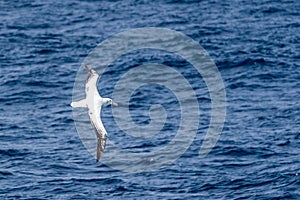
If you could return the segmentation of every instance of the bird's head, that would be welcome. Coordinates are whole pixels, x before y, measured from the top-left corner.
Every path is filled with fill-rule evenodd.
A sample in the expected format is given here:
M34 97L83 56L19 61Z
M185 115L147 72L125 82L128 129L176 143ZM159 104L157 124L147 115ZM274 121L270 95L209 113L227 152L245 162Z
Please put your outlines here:
M109 98L103 98L103 104L101 105L106 106L112 105L113 106L118 106L118 104L111 99Z

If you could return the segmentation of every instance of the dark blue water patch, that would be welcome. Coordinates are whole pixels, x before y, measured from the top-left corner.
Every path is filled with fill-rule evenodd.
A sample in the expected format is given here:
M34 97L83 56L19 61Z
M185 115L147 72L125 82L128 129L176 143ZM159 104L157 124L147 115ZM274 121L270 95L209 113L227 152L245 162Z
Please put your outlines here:
M230 62L226 61L226 60L222 62L218 62L216 63L218 67L222 68L226 68L243 67L247 67L245 66L252 67L258 65L264 65L266 64L266 60L262 58L256 59L246 58L246 59L239 61Z
M20 157L25 156L30 154L29 150L27 149L17 150L19 149L0 149L0 151L1 155L5 158L6 157Z
M14 174L8 171L0 171L0 179L10 178L8 177L14 175Z

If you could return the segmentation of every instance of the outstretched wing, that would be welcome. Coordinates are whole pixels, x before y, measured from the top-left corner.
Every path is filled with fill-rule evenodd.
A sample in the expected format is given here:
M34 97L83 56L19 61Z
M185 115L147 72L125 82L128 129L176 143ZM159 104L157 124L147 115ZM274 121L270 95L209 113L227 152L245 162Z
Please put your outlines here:
M97 163L99 161L102 154L105 148L106 144L106 138L107 140L106 136L102 138L97 138L98 141L97 146L97 150L96 159Z
M88 66L85 66L85 67L88 72L88 76L86 80L85 87L86 93L88 97L88 94L93 94L95 91L98 95L99 94L97 88L97 83L99 76L99 74L94 70Z
M96 152L97 162L98 162L105 148L106 144L107 137L107 133L100 119L100 114L99 112L99 116L95 113L89 112L90 121L93 128L96 134L97 140L97 154Z

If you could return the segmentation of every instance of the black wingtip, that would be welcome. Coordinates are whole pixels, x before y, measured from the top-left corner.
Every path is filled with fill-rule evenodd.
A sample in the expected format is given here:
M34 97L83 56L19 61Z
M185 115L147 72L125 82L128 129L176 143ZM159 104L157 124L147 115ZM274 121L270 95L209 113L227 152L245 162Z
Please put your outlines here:
M89 72L91 72L91 67L90 67L86 65L85 64L85 69Z

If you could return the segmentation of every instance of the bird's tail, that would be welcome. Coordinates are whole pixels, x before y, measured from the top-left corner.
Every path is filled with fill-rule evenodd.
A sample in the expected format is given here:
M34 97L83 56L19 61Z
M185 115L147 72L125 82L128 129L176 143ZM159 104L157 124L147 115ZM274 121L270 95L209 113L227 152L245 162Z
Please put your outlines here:
M86 99L82 99L82 100L74 102L73 101L70 105L74 108L86 108L87 106L87 104Z

